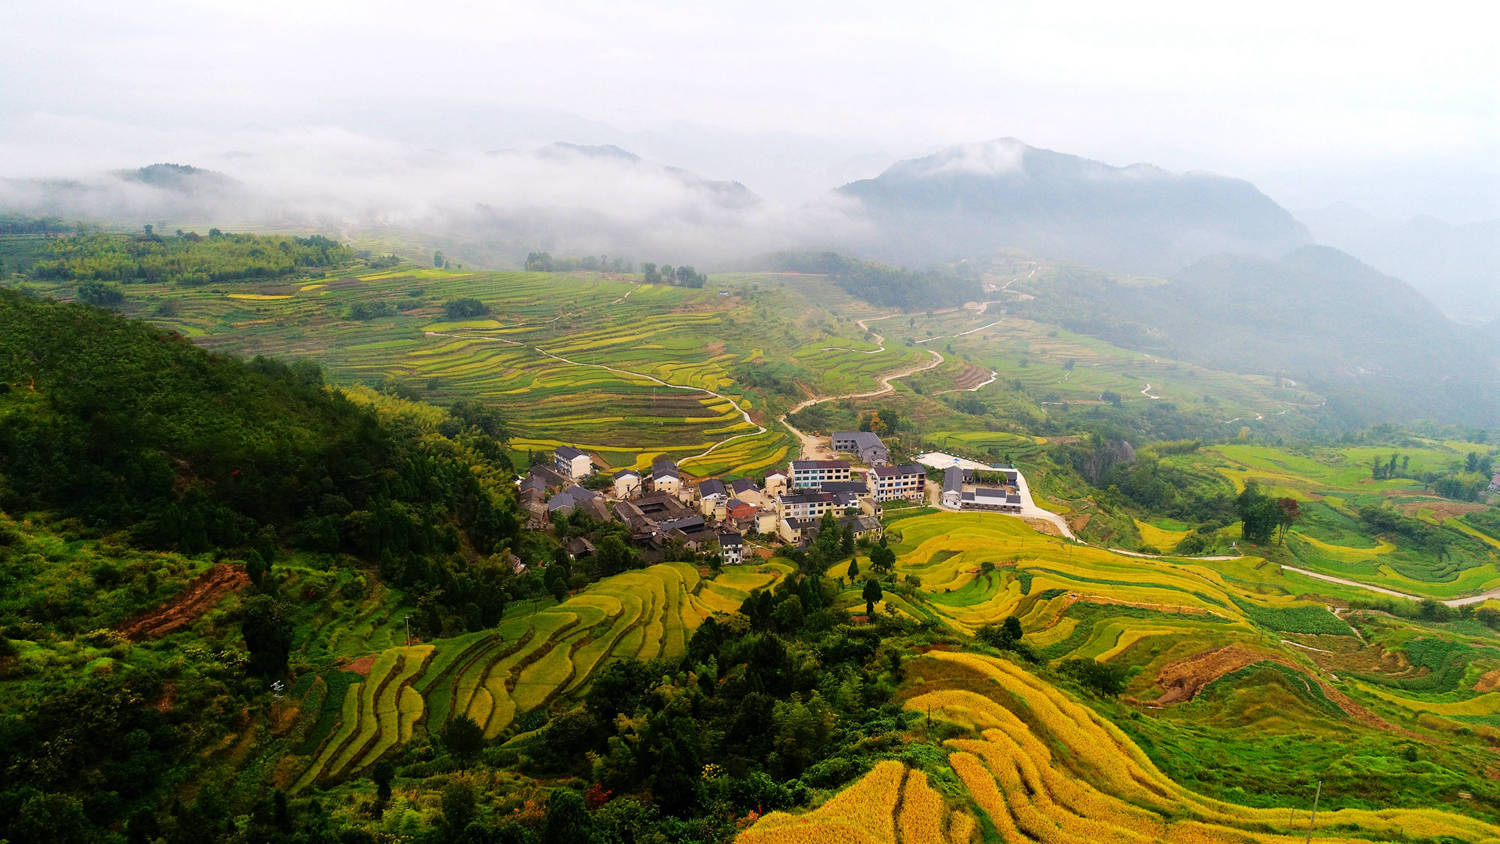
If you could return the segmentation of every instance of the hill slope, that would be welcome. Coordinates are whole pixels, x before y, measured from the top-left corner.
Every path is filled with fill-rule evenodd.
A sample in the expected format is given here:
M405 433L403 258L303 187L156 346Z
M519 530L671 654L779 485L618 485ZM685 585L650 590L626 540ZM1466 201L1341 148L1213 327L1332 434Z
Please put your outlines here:
M1119 271L1166 273L1210 254L1228 251L1272 256L1309 240L1306 230L1287 212L1246 181L1202 173L1173 173L1146 164L1120 167L1035 147L1010 138L950 147L926 157L899 162L876 178L849 183L838 192L857 201L879 234L865 245L881 258L912 263L973 257L1011 246L1048 257L1080 261Z

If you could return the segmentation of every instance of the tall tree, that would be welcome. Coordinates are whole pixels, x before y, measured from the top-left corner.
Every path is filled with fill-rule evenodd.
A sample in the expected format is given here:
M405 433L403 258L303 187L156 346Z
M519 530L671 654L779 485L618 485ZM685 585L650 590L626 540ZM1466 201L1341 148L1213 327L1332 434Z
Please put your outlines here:
M866 581L862 591L862 597L867 606L867 616L873 620L874 615L874 604L883 599L883 593L878 581L872 578Z

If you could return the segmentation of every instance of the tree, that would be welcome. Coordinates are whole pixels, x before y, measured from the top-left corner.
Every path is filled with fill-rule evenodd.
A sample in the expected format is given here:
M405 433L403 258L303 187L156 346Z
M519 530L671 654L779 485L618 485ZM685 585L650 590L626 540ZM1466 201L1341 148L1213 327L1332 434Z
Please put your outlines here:
M1282 512L1275 499L1262 493L1256 483L1249 482L1236 500L1238 513L1242 522L1242 538L1253 543L1262 544L1269 542L1282 516Z
M644 284L660 284L662 279L657 267L656 263L643 263L642 267Z
M888 546L886 538L882 536L877 546L870 551L870 562L873 569L879 572L888 572L893 568L896 554Z
M1280 530L1280 539L1283 544L1288 530L1301 519L1300 504L1295 498L1283 497L1276 500L1278 511L1277 523Z
M553 792L548 800L541 835L542 844L571 844L575 842L590 841L593 837L593 823L582 797L575 790L563 788Z
M443 728L439 736L443 746L456 756L463 759L471 759L482 749L484 741L483 728L465 715L452 718Z
M433 257L433 263L435 267L441 268L446 264L446 259L441 251L435 251Z
M874 613L874 604L883 599L883 592L878 582L872 578L866 581L862 591L862 599L866 602L867 608L867 616L873 619Z
M376 806L377 817L383 813L385 807L389 802L392 792L391 788L394 775L394 768L388 760L382 760L374 765L372 771L372 780L376 786L377 793Z
M857 557L851 557L847 573L851 579L857 576L860 571L857 559Z
M241 630L250 654L249 664L252 671L266 677L285 675L292 642L292 627L287 607L268 595L259 595L249 600L244 606Z
M1111 697L1117 696L1124 690L1126 669L1122 666L1117 666L1106 663L1101 663L1093 659L1074 658L1065 661L1060 667L1060 672L1076 679L1083 685L1100 695Z
M855 541L851 525L844 525L841 532L839 551L841 557L852 555L855 547Z
M477 298L466 297L446 301L443 306L448 320L459 320L483 316L489 314L491 309Z
M465 829L474 818L475 812L475 796L473 791L467 784L460 782L449 782L443 789L441 795L441 809L444 822L450 832L450 840Z
M96 280L89 280L79 284L77 290L78 300L101 307L108 307L121 304L124 300L124 294L117 285L111 284Z

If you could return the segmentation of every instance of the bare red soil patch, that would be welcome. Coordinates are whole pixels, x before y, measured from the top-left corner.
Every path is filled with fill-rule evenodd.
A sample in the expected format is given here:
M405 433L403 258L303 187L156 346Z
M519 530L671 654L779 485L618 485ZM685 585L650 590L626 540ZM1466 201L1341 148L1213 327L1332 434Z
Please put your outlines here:
M358 674L367 677L377 657L373 654L369 654L358 658L343 666L342 670Z
M163 636L190 625L215 605L228 593L239 590L250 582L243 565L217 564L189 584L183 591L157 608L131 618L117 626L117 630L130 639L137 640Z

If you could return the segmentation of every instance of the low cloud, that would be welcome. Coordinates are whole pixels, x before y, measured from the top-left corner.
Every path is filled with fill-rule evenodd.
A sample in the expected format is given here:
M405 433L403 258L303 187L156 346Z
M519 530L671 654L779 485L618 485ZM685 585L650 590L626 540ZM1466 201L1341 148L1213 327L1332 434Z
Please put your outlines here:
M162 137L158 132L50 117L32 125L27 140L0 145L0 157L11 163L0 182L0 209L130 225L150 222L167 226L259 226L320 229L349 237L395 230L484 245L485 254L516 261L532 248L572 255L605 253L633 260L720 262L767 250L824 246L849 239L860 230L843 201L833 195L814 204L788 205L764 199L739 183L716 180L639 158L619 148L558 144L538 149L448 150L412 145L332 127L310 127L280 132ZM159 161L188 165L211 172L161 182L140 180L136 168ZM71 134L66 160L55 160L53 143Z

